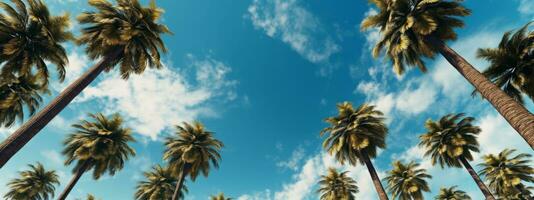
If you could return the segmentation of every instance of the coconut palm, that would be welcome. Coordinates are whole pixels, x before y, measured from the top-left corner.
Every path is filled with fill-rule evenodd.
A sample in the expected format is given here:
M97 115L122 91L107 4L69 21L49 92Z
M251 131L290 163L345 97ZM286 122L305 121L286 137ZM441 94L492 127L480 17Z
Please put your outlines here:
M458 187L456 186L451 186L453 187L445 188L441 188L439 194L434 198L437 200L471 200L471 199L467 194L467 193L461 190L455 189Z
M76 124L72 125L75 129L74 133L68 135L64 142L64 149L62 152L67 158L64 165L69 165L74 164L73 173L73 177L64 190L57 199L64 200L84 173L93 170L93 179L97 180L106 173L112 176L123 168L125 163L131 156L135 156L135 151L129 146L128 142L135 142L130 129L123 126L123 118L117 114L107 117L100 113L88 115L92 120L83 120Z
M174 135L167 137L165 142L166 148L163 158L168 161L173 172L177 174L177 181L172 200L176 200L184 182L186 176L189 176L192 181L196 180L197 176L201 173L207 178L211 167L218 168L221 157L219 152L224 146L222 142L213 137L213 132L207 130L202 123L196 121L191 124L184 122L182 126L176 126L177 130Z
M511 149L505 149L497 155L491 154L483 156L484 162L479 165L483 168L478 172L483 176L484 176L489 183L489 187L501 198L508 200L509 199L529 199L533 198L531 192L528 190L533 188L532 187L528 187L521 182L534 183L534 169L532 166L530 158L531 154L522 153L514 156L512 155L517 150Z
M30 116L34 114L43 100L40 94L50 94L47 86L39 76L24 75L24 76L13 77L11 78L7 76L3 77L0 77L0 126L10 127L17 121L22 121L25 115L25 106L28 111Z
M495 48L487 48L479 49L476 57L484 59L490 62L490 66L483 72L484 75L511 97L521 103L523 103L522 93L529 97L534 101L534 80L530 77L534 77L534 69L531 68L534 66L534 37L528 37L528 31L529 23L517 31L516 32L510 31L504 34L499 45Z
M88 11L78 16L78 20L81 25L87 25L81 30L82 34L79 39L79 43L86 46L86 54L93 59L101 60L72 83L44 108L25 123L0 145L0 168L61 111L86 87L100 74L104 71L111 71L114 67L118 66L122 78L127 79L131 73L140 74L147 68L160 68L162 65L160 61L160 51L166 52L162 39L161 34L170 33L167 27L158 23L162 10L156 7L153 0L148 8L141 6L138 0L117 0L117 6L105 0L89 0L89 4L97 9L97 11Z
M382 34L373 51L373 56L378 57L381 51L385 50L385 55L392 60L394 71L398 74L404 74L406 65L418 67L422 72L426 71L425 58L434 58L435 54L439 53L463 76L469 81L482 96L490 102L493 106L529 144L534 149L534 116L521 105L489 80L462 57L447 45L447 41L455 40L457 36L453 28L463 27L464 23L460 18L469 15L470 11L461 5L461 0L375 0L369 0L380 10L377 14L367 17L361 24L362 31L374 27L378 28Z
M152 168L152 170L144 173L146 180L139 182L136 189L135 198L137 200L169 200L171 199L175 189L177 180L173 175L172 171L168 167L164 167L157 165ZM188 192L187 188L184 184L179 194L178 198L184 198L184 193Z
M321 195L320 198L322 200L355 200L355 194L359 192L356 181L351 178L347 175L349 171L345 171L340 173L334 168L329 168L327 175L322 175L319 182L320 188L316 191Z
M475 119L472 117L464 117L463 113L459 114L449 114L444 116L438 121L434 121L430 119L426 121L425 125L427 132L420 136L420 141L419 145L426 148L425 157L430 156L432 165L439 164L441 168L448 167L464 167L472 177L486 198L490 200L495 200L495 199L489 190L469 163L473 158L472 152L479 152L479 145L477 141L477 135L482 131L479 127L472 124Z
M363 104L355 109L350 102L345 102L337 105L338 116L330 117L325 120L330 126L321 131L321 136L329 134L323 143L323 147L331 155L335 155L336 160L343 164L347 162L351 165L355 166L358 162L365 165L368 169L379 197L382 200L388 199L385 191L370 159L376 157L378 147L383 149L387 146L385 140L388 130L384 122L383 112L376 110L374 106Z
M217 194L219 195L211 196L210 199L213 200L231 200L232 198L225 197L224 194L225 193L220 192L222 193Z
M420 169L419 164L413 161L407 164L403 163L399 161L394 161L392 170L388 172L388 176L384 178L388 184L387 188L394 198L401 200L423 200L423 192L430 192L430 189L426 180L432 177L428 174L427 174L425 169Z
M7 185L9 190L4 197L11 200L47 200L54 197L55 186L59 184L59 177L54 170L47 171L40 162L35 165L29 164L30 170L23 171L19 172L19 178L12 179Z

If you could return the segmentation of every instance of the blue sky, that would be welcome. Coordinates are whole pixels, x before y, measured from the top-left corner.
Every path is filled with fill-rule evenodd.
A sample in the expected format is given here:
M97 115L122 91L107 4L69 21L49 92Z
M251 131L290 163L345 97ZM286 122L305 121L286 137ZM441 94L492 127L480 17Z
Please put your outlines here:
M426 197L434 197L442 186L458 185L475 199L482 199L482 195L464 169L443 169L432 167L427 160L422 160L422 150L417 147L418 136L425 131L423 126L425 119L435 119L447 113L464 112L477 118L476 123L484 130L479 138L482 148L472 165L480 164L480 156L487 153L495 153L505 148L517 148L521 152L533 153L531 149L490 105L479 98L470 98L472 87L440 57L427 62L430 70L425 74L413 69L401 77L394 75L387 60L370 58L370 47L379 36L376 31L359 32L359 24L363 18L374 10L363 0L339 0L334 3L315 0L183 0L179 1L161 0L157 4L166 10L162 20L175 33L164 38L169 51L164 60L165 68L159 71L152 70L123 82L115 72L103 74L4 167L0 179L0 195L8 190L4 185L29 163L42 162L47 168L57 170L64 185L71 177L71 166L63 166L62 139L73 130L70 125L85 117L88 112L120 113L128 119L127 125L134 129L138 141L134 146L138 155L129 161L124 170L112 177L106 176L96 181L89 175L83 176L69 198L85 197L88 192L102 199L132 199L136 183L142 179L142 171L162 162L161 157L163 149L162 138L173 131L172 127L182 121L201 120L225 145L220 169L213 169L208 178L198 178L195 182L187 181L190 192L185 199L205 200L209 195L221 192L239 200L285 200L318 199L315 192L317 179L330 166L349 171L360 187L359 199L378 199L366 169L362 166L350 167L337 165L321 148L320 130L326 126L323 119L336 113L335 104L344 101L350 101L357 105L368 101L386 113L390 130L387 140L388 146L373 162L382 178L394 159L419 161L434 177L430 183L432 191ZM480 70L488 64L474 57L477 47L495 47L504 32L521 26L534 18L534 2L527 0L490 0L482 1L466 0L464 5L473 10L473 15L465 18L467 26L459 31L459 39L449 44ZM65 83L53 85L53 97L94 62L84 56L83 49L66 43L70 60ZM79 12L89 9L85 0L45 0L54 13L70 12L73 19ZM0 129L0 138L4 138L16 128ZM72 30L77 33L81 27L73 22ZM529 101L528 109L534 112L534 106ZM57 188L57 193L63 189L62 185Z

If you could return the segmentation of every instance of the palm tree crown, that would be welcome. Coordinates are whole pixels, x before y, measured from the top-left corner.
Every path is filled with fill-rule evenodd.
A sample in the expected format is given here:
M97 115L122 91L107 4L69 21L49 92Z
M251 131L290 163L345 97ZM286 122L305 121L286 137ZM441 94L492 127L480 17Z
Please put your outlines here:
M320 199L323 200L355 200L355 194L359 192L356 181L351 178L347 175L349 171L343 171L345 172L338 173L336 169L332 168L328 168L328 175L322 175L319 182L320 188L316 191L321 194Z
M437 200L471 200L471 199L464 191L456 189L458 187L456 186L451 186L453 187L445 188L441 188L439 194L434 198Z
M385 148L386 145L385 140L388 130L384 122L383 113L374 109L376 107L364 104L355 109L353 107L348 101L337 105L338 111L338 116L327 118L325 121L331 125L321 131L321 137L326 133L330 133L323 143L323 147L328 150L331 155L334 154L336 159L343 164L348 161L351 165L355 165L358 160L363 164L363 160L358 152L364 152L371 158L376 157L377 148Z
M95 121L82 120L80 123L72 125L77 130L68 136L64 142L65 147L63 153L67 158L64 164L69 165L76 161L76 165L73 172L77 172L84 164L88 164L86 170L94 169L93 176L96 180L107 171L110 175L114 175L118 171L123 168L125 161L131 156L135 156L135 151L127 143L136 141L131 134L131 129L123 127L123 118L116 113L109 118L100 113L88 115Z
M484 59L490 62L490 66L482 73L487 77L506 93L519 102L523 103L522 93L524 93L534 101L534 79L532 78L534 75L534 69L531 67L534 66L534 37L529 37L528 30L530 23L515 32L509 31L504 34L497 48L487 48L479 49L476 57ZM530 32L530 36L534 34L534 32Z
M69 26L69 16L66 14L59 16L51 16L49 11L45 4L40 0L27 0L29 7L21 0L12 0L14 7L4 2L0 2L0 6L4 9L5 13L0 14L0 55L0 65L2 65L1 76L17 75L21 75L25 76L30 75L36 70L46 82L48 80L49 74L46 60L55 65L61 82L65 76L65 66L68 61L65 49L59 44L73 39L73 35L67 30Z
M419 164L413 161L407 164L405 164L399 161L394 161L392 170L388 172L388 176L384 178L388 184L388 191L392 194L394 198L398 198L400 200L413 200L411 199L420 200L424 198L422 192L429 192L430 189L426 180L432 177L428 174L427 174L425 169L419 169Z
M513 156L511 155L516 151L512 149L505 149L497 155L491 154L483 156L484 162L479 164L482 168L479 173L489 181L489 187L499 196L506 199L528 199L531 195L531 191L532 187L527 187L522 181L533 183L534 181L534 169L530 163L531 154L524 154L524 153Z
M157 68L161 67L160 58L160 51L166 52L166 50L160 34L171 33L166 26L156 23L163 11L155 6L155 2L151 1L151 7L142 7L137 0L116 0L118 6L115 6L106 0L89 0L89 4L96 8L99 12L85 12L78 17L79 23L89 25L82 29L82 33L78 43L87 45L86 50L89 57L94 59L111 55L117 55L114 57L108 57L108 59L112 59L109 66L120 65L120 72L123 78L128 78L131 73L141 74L147 67L153 67Z
M175 189L177 180L173 175L172 171L168 168L157 165L152 168L152 170L144 173L146 180L138 182L137 189L135 195L136 200L167 200L171 199ZM179 198L183 198L184 194L188 192L187 188L184 184L179 194Z
M427 120L425 124L427 131L428 132L420 136L421 141L419 145L426 148L425 156L430 156L432 165L439 164L442 168L445 166L462 167L462 164L459 160L459 158L464 158L467 160L473 160L472 152L477 152L479 151L478 147L477 136L482 130L478 127L473 125L474 118L470 117L461 118L465 115L461 113L459 114L450 114L443 117L438 121Z
M220 192L222 193L219 193L219 194L215 196L211 196L210 199L213 200L231 200L231 198L226 197L225 198L224 193Z
M34 114L39 107L41 102L43 101L41 94L47 94L50 92L40 76L33 76L27 75L25 76L20 76L16 78L5 77L0 77L0 126L10 127L14 124L16 120L22 121L24 117L24 107L26 107L30 116Z
M59 185L59 177L54 170L49 171L45 170L41 163L37 163L36 165L29 164L30 170L19 172L20 177L13 180L8 183L9 190L4 197L7 199L18 200L47 200L54 197L55 185Z
M165 143L167 148L163 156L165 160L168 160L174 172L178 172L183 166L188 165L190 166L189 173L190 177L193 182L201 171L204 176L208 176L210 165L218 169L221 156L219 152L224 146L222 142L213 137L213 133L205 129L204 125L199 122L194 122L191 124L184 122L182 126L176 126L177 130L174 136L167 137Z
M394 70L397 74L402 74L405 70L405 65L416 66L422 71L426 71L426 67L422 57L432 58L437 51L424 42L426 37L434 37L444 41L456 39L456 34L453 29L457 27L461 27L465 24L458 17L470 15L470 11L462 6L458 1L436 0L370 0L379 10L377 14L369 16L362 22L361 27L363 31L375 26L381 30L381 37L373 50L373 56L378 57L383 48L385 49L387 56L392 59Z

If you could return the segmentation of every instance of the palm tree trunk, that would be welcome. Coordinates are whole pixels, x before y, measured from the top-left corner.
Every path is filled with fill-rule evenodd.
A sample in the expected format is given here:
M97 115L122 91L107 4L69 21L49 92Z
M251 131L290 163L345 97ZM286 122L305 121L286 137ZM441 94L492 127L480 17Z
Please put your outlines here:
M388 200L387 194L384 189L373 165L369 157L366 152L363 152L359 151L360 156L363 160L371 176L373 183L378 194L380 200Z
M180 192L182 189L186 175L188 174L191 166L189 165L191 164L184 164L181 169L179 173L178 182L177 182L175 190L173 194L172 200L178 200L178 199Z
M486 198L486 200L495 200L495 198L491 193L490 191L469 163L464 157L459 157L460 160L468 172L474 180Z
M119 48L110 55L105 57L62 91L58 96L39 112L32 117L7 138L0 146L0 169L9 161L9 159L13 156L27 143L58 114L98 76L101 72L107 68L111 61L118 57L121 52Z
M65 200L68 195L81 177L86 171L89 165L89 161L84 161L84 162L80 168L75 172L73 177L61 194L58 196L58 200Z
M469 81L484 98L488 100L491 104L525 140L529 144L532 149L534 149L534 115L527 110L519 103L505 93L498 87L489 80L462 57L449 47L442 41L434 37L428 37L424 40L439 51L457 71Z

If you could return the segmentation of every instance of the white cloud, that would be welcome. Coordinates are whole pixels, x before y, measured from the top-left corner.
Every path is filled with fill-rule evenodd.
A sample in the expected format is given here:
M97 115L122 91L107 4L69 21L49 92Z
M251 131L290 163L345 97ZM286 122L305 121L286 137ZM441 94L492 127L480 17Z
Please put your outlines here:
M41 152L41 154L46 160L51 162L55 165L58 166L62 166L63 164L63 159L61 155L61 154L54 150L45 150Z
M189 55L191 62L182 72L190 70L194 73L195 81L191 81L185 76L173 70L171 66L166 66L162 69L158 70L149 69L140 75L134 75L125 81L117 73L107 74L102 81L85 89L83 93L76 101L83 102L96 99L107 112L117 112L126 115L128 125L132 126L136 132L154 139L165 129L173 126L184 121L190 121L196 119L200 116L215 116L215 112L208 103L214 100L231 100L235 98L233 90L236 82L227 80L226 75L231 71L230 67L221 62L211 58L199 59Z
M534 15L534 2L531 0L520 0L519 2L518 11L523 15L528 17Z
M397 98L396 103L396 108L401 111L410 114L417 114L426 110L435 100L436 96L436 92L435 88L430 87L425 84L421 84L418 88L414 90L406 89L400 92Z
M289 160L281 161L276 164L279 167L286 168L290 169L294 171L298 170L299 165L301 160L303 159L305 155L305 151L303 147L298 147L298 148L294 150Z
M268 190L266 190L262 192L255 192L252 194L248 194L242 195L237 198L237 200L271 200L272 198L271 191L267 189Z
M270 37L279 39L291 46L292 49L308 60L313 63L327 62L330 56L338 52L340 48L336 42L323 30L322 25L319 20L296 0L254 0L252 4L248 7L248 16L256 29L262 30Z

